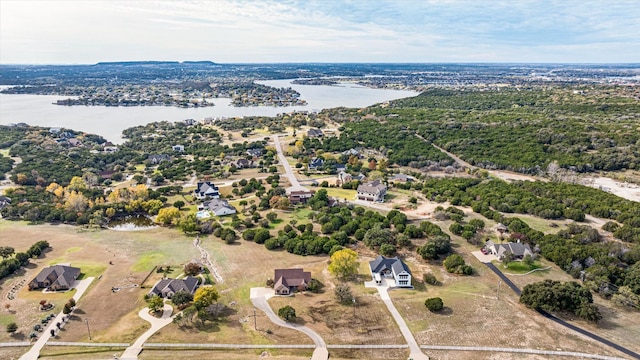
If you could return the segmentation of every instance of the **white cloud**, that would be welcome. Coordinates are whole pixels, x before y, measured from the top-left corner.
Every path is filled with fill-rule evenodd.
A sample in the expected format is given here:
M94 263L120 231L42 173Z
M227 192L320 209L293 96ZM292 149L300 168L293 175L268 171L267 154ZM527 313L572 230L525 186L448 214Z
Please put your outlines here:
M640 41L640 6L633 1L497 1L242 1L225 0L203 1L27 1L1 0L0 5L0 63L90 63L100 61L157 59L165 60L207 59L219 62L281 62L314 61L384 62L503 61L605 62L640 61L640 52L637 45Z

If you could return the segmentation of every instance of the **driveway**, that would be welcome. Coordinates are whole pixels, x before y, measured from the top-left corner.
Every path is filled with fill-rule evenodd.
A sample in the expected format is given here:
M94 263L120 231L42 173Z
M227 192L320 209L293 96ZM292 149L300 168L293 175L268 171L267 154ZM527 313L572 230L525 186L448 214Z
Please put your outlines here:
M329 356L326 343L319 334L307 327L293 323L286 322L278 317L269 305L267 299L274 296L273 289L263 288L251 288L250 293L251 300L254 306L264 312L273 323L279 326L296 330L302 332L311 338L316 347L311 358L313 360L327 360Z
M149 308L146 307L140 311L138 315L143 319L151 323L151 327L136 340L135 343L126 349L120 359L123 360L135 360L142 349L143 344L154 334L159 330L172 322L171 314L173 309L171 305L167 304L164 304L162 317L160 319L149 314Z
M66 322L62 319L66 316L61 311L49 324L42 332L39 338L29 351L20 357L20 360L34 360L38 359L40 351L51 337L51 330L56 330L56 324L59 323L63 324ZM76 292L73 297L76 302L76 304L94 279L94 277L89 277L85 279L76 281L74 285Z
M291 185L290 189L296 190L300 190L304 189L300 184L294 173L292 168L283 153L279 137L278 135L274 135L273 138L275 146L277 151L280 164L284 167L285 171L284 177L288 178Z
M495 260L499 260L498 259L495 255L491 254L484 254L480 251L479 250L477 251L473 251L471 252L480 262L485 263L490 263Z
M415 360L429 360L429 357L422 352L413 335L402 317L395 307L388 293L388 287L383 285L379 286L375 286L379 293L382 300L392 315L397 324L409 347L410 351L410 359Z

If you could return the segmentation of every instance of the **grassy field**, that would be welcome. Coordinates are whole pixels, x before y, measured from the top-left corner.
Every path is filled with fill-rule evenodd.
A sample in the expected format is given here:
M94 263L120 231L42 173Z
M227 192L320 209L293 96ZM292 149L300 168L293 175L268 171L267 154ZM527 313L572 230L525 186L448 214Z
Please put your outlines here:
M152 337L149 342L165 342L281 344L311 344L311 340L299 332L274 326L262 313L257 313L257 330L253 325L253 307L249 298L249 288L263 285L276 268L303 267L324 285L320 294L303 293L290 297L270 299L270 304L275 311L287 303L295 308L301 323L320 333L329 344L404 344L404 339L374 289L365 289L361 282L368 278L368 262L375 254L367 249L358 248L361 257L360 280L349 284L357 298L357 307L338 305L332 291L338 283L327 271L327 256L298 256L282 251L268 251L261 245L240 240L231 246L211 236L202 238L202 245L210 254L225 281L216 285L221 295L220 302L229 306L230 314L223 321L207 324L201 328L170 325ZM103 276L94 282L78 305L79 311L55 341L88 341L84 320L90 321L93 340L103 342L131 342L150 326L136 315L144 305L143 296L162 274L152 273L143 290L137 286L156 265L171 265L175 270L169 275L175 278L181 271L179 266L200 255L192 245L192 239L174 230L164 228L135 232L96 231L79 233L75 227L43 225L29 226L24 223L0 221L0 245L11 245L18 251L26 249L38 240L49 240L52 249L26 269L0 283L3 299L8 289L22 279L30 279L44 266L58 262L67 262L81 267L88 276ZM621 355L554 324L519 304L518 299L503 283L498 293L498 278L470 254L476 247L455 236L453 247L475 270L474 276L465 277L448 274L438 262L428 263L417 257L414 250L401 250L417 281L415 290L394 290L389 293L420 344L483 346L488 345L558 349L617 356ZM575 323L637 351L635 340L640 337L640 318L636 313L613 307L606 301L595 297L606 318L600 325ZM22 289L11 305L11 312L0 313L0 324L17 321L23 336L44 315L35 309L43 294ZM50 347L43 358L72 359L109 357L114 353L107 349L92 349L91 355L78 348L61 349ZM544 279L570 281L570 276L554 266L551 270L524 276L510 276L519 287ZM254 358L262 352L241 350L232 352L203 350L191 352L199 356L226 359ZM293 212L277 212L281 221L276 230L294 219L306 223L310 209L300 209ZM440 314L429 313L424 306L424 299L437 296L442 297L447 308ZM307 356L310 351L268 350L268 356L285 359ZM332 351L332 358L369 358L373 355L366 351ZM443 282L442 286L426 286L420 282L424 272L432 272ZM141 358L164 358L185 352L152 350L144 352ZM47 295L46 299L60 308L73 292ZM404 358L406 351L383 351L374 355L385 354L386 358ZM495 358L495 353L472 353L470 359ZM14 341L23 339L0 332L0 341ZM433 352L447 358L455 358L464 354ZM488 236L494 223L486 220ZM436 222L446 230L451 222ZM519 269L511 268L503 272L517 273ZM11 349L6 354L20 353L21 350ZM113 293L111 287L120 287L120 291ZM542 259L539 266L550 265Z

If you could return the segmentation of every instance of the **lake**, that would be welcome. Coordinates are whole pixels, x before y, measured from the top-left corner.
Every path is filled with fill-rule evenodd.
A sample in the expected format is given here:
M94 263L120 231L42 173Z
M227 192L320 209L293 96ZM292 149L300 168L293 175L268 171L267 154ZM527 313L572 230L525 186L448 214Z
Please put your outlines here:
M0 94L0 124L18 123L22 122L32 125L48 127L62 127L97 134L115 143L122 143L121 133L124 129L157 121L179 121L190 118L198 120L209 117L270 116L293 111L318 111L324 109L339 107L361 108L386 101L415 96L418 92L398 90L373 89L353 84L343 84L332 86L291 84L291 80L271 80L256 82L261 84L276 87L290 87L301 93L301 98L307 101L308 106L276 107L238 107L230 106L231 100L226 98L212 99L216 106L204 108L184 108L157 106L141 107L64 106L52 105L55 101L67 97L43 95L20 95Z

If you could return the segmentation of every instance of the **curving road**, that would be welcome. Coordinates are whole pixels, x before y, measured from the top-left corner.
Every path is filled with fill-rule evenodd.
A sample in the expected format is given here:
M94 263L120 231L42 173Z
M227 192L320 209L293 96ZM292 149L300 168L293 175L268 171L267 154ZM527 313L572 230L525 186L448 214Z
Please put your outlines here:
M326 343L319 334L307 327L293 323L286 322L279 318L268 304L267 300L267 296L272 296L272 290L267 293L267 289L263 288L251 288L250 293L251 301L255 307L263 311L273 323L279 326L296 330L302 332L311 338L315 345L315 349L312 356L311 360L327 360L329 356Z
M545 317L561 325L577 332L599 342L615 349L636 359L640 359L640 354L619 345L601 337L591 332L576 326L556 317L553 315L541 309L536 309L536 311ZM507 277L491 263L482 263L485 265L497 275L518 295L521 295L521 290Z
M138 355L142 350L143 344L154 334L159 330L172 322L171 316L173 308L168 304L164 304L162 318L157 318L149 314L149 308L146 307L140 311L138 315L143 319L151 323L151 327L136 340L135 343L126 349L120 359L123 360L133 360L137 359Z

